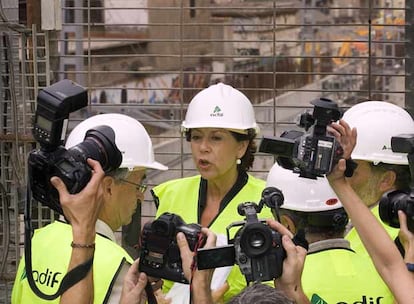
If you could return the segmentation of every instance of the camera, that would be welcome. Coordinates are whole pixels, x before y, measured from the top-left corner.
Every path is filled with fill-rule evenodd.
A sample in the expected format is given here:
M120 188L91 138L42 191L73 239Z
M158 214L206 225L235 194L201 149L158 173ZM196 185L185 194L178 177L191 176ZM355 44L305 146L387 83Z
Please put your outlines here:
M298 173L302 177L315 179L329 173L340 158L343 153L342 148L333 136L327 134L327 126L331 123L338 120L342 117L342 113L335 102L326 98L321 98L310 102L314 105L313 114L306 112L301 115L298 125L306 130L312 129L309 133L293 130L286 131L279 137L268 137L264 136L259 147L259 152L263 152L273 154L277 156L277 162L283 167Z
M238 205L238 213L246 218L246 220L232 223L226 228L227 232L228 245L209 249L202 248L197 251L197 263L198 269L207 269L233 265L236 263L245 277L247 282L258 282L267 281L281 276L283 261L286 257L286 253L282 245L281 234L275 231L265 224L265 220L259 220L257 214L265 204L274 210L278 210L278 207L282 205L284 200L282 192L278 189L270 186L263 191L261 200L258 204L251 202L242 203ZM232 240L230 237L230 230L236 227L240 227Z
M176 282L188 284L183 271L179 248L176 239L177 232L183 232L189 244L189 248L193 251L204 245L205 238L201 232L201 226L198 224L186 224L180 216L175 214L166 212L162 214L155 220L144 225L141 236L141 249L139 265L139 271L144 272L150 276L166 279Z
M83 189L91 178L91 170L86 161L87 157L99 161L106 173L118 168L122 160L122 155L115 143L115 134L112 128L106 125L98 126L87 131L83 142L67 150L63 147L63 143L67 130L69 114L86 106L87 102L87 92L83 87L69 80L65 79L41 90L37 97L37 106L34 119L33 136L40 145L40 149L31 151L28 158L28 166L29 182L32 195L36 200L63 215L57 191L50 182L51 176L57 176L61 178L71 194L77 193Z
M400 226L398 215L398 210L402 210L407 216L407 223L408 229L412 232L414 232L414 183L413 185L414 177L414 134L400 134L402 135L395 136L391 138L391 147L393 152L407 153L411 177L410 188L405 191L403 190L395 190L384 193L379 202L379 214L382 221L392 227L399 228Z

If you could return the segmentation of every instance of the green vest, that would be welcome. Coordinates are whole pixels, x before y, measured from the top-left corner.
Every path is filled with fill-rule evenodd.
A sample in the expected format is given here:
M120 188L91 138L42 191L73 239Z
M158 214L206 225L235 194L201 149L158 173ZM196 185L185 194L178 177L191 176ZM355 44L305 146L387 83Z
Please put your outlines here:
M155 198L158 199L159 205L157 210L156 217L160 216L163 212L170 212L180 215L187 224L192 223L198 223L198 211L199 189L201 179L199 175L196 176L173 180L161 184L153 188L152 192ZM265 182L248 174L248 181L244 186L231 200L225 208L221 211L217 217L208 228L217 234L222 234L226 236L226 227L233 222L245 220L245 218L237 213L237 206L243 202L253 202L257 203L260 201L262 192L265 187ZM246 282L245 278L240 271L236 264L232 269L227 281L230 286L224 297L226 302L246 287ZM257 217L261 218L274 218L270 209L265 206ZM173 283L165 280L163 290L164 292L168 292ZM239 229L235 228L231 230L231 238Z
M363 244L355 228L353 227L345 237L345 239L349 240L351 247L354 251L360 255L364 255L366 257L370 258L370 257ZM379 216L379 206L377 205L371 209L371 211L387 232L393 240L398 236L399 230L398 228L393 228L382 222Z
M66 272L70 261L71 253L72 230L70 225L56 221L55 222L35 231L32 241L32 261L33 277L36 282L37 287L45 294L55 294ZM96 244L93 267L94 293L94 303L106 303L108 300L117 275L124 263L132 264L133 261L127 252L114 242L104 237L97 235L95 240ZM59 303L60 297L52 301L46 301L36 296L31 289L28 282L26 274L24 256L20 261L13 288L12 295L12 303L16 304L20 303L24 304L29 303Z
M376 270L366 257L360 256L350 250L344 249L328 249L308 254L306 258L302 278L302 285L306 296L310 299L312 304L321 303L338 304L355 303L378 304L390 304L394 303L393 298L389 290L378 274ZM326 301L322 303L321 299Z

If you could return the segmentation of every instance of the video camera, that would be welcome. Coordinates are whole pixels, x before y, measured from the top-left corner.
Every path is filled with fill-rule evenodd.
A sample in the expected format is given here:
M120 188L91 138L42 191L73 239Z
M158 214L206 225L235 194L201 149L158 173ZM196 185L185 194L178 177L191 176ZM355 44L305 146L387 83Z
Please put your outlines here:
M391 147L393 152L407 153L411 178L409 191L397 190L389 191L382 196L379 203L379 213L381 220L390 226L398 229L400 226L398 215L398 210L402 210L407 216L407 223L408 229L412 232L414 232L414 134L402 134L402 135L391 137Z
M62 146L67 130L69 114L75 111L87 106L87 92L83 87L69 80L65 79L41 90L37 97L37 106L34 123L33 136L40 145L41 149L30 152L28 162L29 183L33 197L41 203L63 215L57 190L50 184L50 177L57 176L63 180L70 194L77 193L83 189L91 178L91 170L86 161L87 157L99 161L105 173L120 167L122 156L115 143L115 132L108 126L102 125L87 131L83 142L67 150Z
M258 219L257 215L261 210L265 204L273 210L277 210L283 204L284 198L282 193L279 189L272 187L268 187L263 191L261 200L258 204L251 202L247 202L239 204L238 209L239 214L247 218L243 221L231 223L226 229L227 233L228 245L209 249L203 248L199 249L197 253L197 263L198 269L208 269L233 265L236 263L245 277L247 282L258 282L267 281L281 276L282 272L282 267L286 254L282 244L282 235L266 225L265 220ZM233 239L230 238L230 230L235 227L241 227L236 233Z
M166 279L176 282L188 284L188 282L184 275L180 254L176 238L177 232L183 232L188 242L190 250L194 251L203 246L205 241L205 237L201 232L201 226L198 224L186 224L180 216L175 214L166 212L154 221L146 223L143 228L141 238L141 251L139 265L139 271L144 272L150 276Z
M291 170L297 173L302 177L315 179L329 173L340 158L343 153L342 148L333 136L327 134L327 126L331 123L338 120L342 117L342 113L335 102L326 98L321 98L310 102L314 105L313 114L306 112L301 115L298 125L307 131L312 127L311 133L307 134L303 132L294 130L286 131L279 137L268 137L264 136L259 147L259 152L269 153L277 156L277 161L283 168Z

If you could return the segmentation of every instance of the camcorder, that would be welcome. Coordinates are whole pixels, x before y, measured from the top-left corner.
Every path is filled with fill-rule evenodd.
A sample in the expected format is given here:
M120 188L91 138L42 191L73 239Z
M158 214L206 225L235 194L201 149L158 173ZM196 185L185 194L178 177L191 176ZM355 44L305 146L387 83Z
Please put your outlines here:
M83 142L67 150L63 145L68 125L69 114L86 106L88 102L86 89L69 80L65 79L41 90L37 97L37 107L34 119L33 136L40 145L40 149L30 152L28 159L29 182L32 195L36 200L63 215L57 191L50 182L51 176L57 176L61 178L71 194L77 193L83 189L91 178L91 169L86 161L88 157L98 161L106 173L118 168L122 160L122 155L115 143L115 134L112 128L106 125L98 126L87 131Z
M407 223L408 229L412 232L414 232L414 159L414 134L400 134L402 135L391 137L391 147L393 152L407 153L411 178L410 187L407 191L401 190L396 190L385 193L380 200L379 205L379 214L382 221L392 227L399 228L400 226L398 215L398 210L402 210L407 216Z
M278 214L278 208L283 204L284 198L282 193L279 189L272 187L267 187L262 194L262 198L258 204L251 202L247 202L239 204L238 209L238 213L246 218L244 221L235 222L231 224L226 228L227 232L228 245L214 248L200 248L197 252L197 265L198 269L208 269L233 265L237 264L246 279L247 283L267 281L281 276L283 263L286 256L282 243L282 235L276 231L267 226L265 220L258 219L257 213L259 213L265 204ZM237 227L240 227L235 234L234 238L230 239L230 230ZM307 241L303 238L300 242L293 240L307 247Z
M177 232L183 232L188 242L189 247L192 251L196 251L198 247L202 247L205 242L205 238L201 231L201 226L198 224L186 224L180 216L175 214L166 212L153 221L145 224L142 230L141 239L141 249L139 265L139 271L144 272L150 276L166 279L176 282L188 284L188 282L184 275L180 253L176 238Z
M335 102L326 98L321 98L310 102L314 105L312 114L308 112L301 114L298 126L303 128L307 131L311 129L308 134L301 131L291 130L283 132L280 137L270 137L264 136L259 147L259 152L269 153L275 155L279 164L284 168L297 173L302 177L314 179L323 176L331 171L334 166L339 160L343 153L342 148L335 138L327 133L327 126L333 122L338 120L342 117L342 113Z

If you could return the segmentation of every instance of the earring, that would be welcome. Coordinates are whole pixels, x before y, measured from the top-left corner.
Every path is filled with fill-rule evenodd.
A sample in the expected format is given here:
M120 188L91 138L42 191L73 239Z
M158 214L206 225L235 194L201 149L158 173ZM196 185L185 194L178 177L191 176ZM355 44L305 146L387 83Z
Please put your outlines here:
M236 164L239 165L241 164L241 160L239 158L236 160Z

